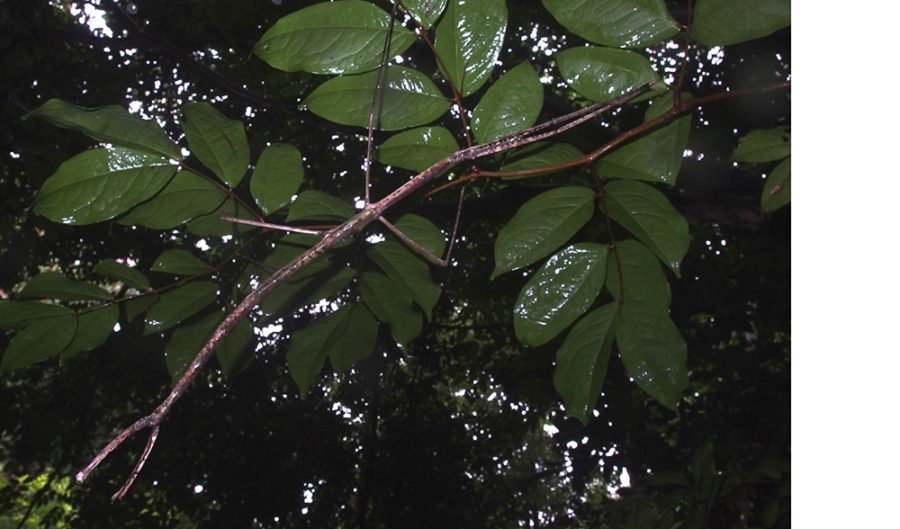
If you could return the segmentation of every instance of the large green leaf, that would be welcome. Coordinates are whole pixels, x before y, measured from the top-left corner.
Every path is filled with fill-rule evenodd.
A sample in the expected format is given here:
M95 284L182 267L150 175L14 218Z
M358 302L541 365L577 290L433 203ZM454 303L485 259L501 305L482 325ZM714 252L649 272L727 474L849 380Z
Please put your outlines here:
M72 315L64 315L38 320L19 331L12 339L3 354L2 361L0 361L0 372L7 372L14 369L22 368L55 356L65 349L73 339L76 329L76 318Z
M645 83L660 79L647 58L634 51L588 46L567 49L556 54L556 61L563 79L581 96L597 102L604 102L615 98Z
M313 190L308 190L299 194L298 198L291 204L287 217L287 221L307 220L330 221L342 222L353 216L354 212L353 208L346 202L321 191Z
M34 208L35 212L56 222L80 225L108 220L149 199L163 188L175 173L176 167L166 158L125 148L99 148L83 152L62 163L54 174L45 181L38 194Z
M763 37L790 25L791 21L790 12L791 0L744 0L737 2L730 0L698 0L694 8L692 32L691 36L698 42L707 46L725 46Z
M122 106L108 106L93 108L83 108L55 98L49 100L40 107L29 113L26 117L38 117L46 120L57 126L79 131L100 142L109 143L177 160L182 160L180 148L169 138L158 124L151 120L144 120L130 113Z
M590 188L568 186L553 189L545 192L531 199L521 206L515 215L499 232L494 247L495 267L491 278L532 263L554 251L567 241L590 220L594 211L594 193Z
M423 321L421 313L416 310L413 304L412 294L403 284L399 285L384 274L373 272L363 272L360 277L359 287L365 303L375 316L380 320L390 325L393 338L399 343L406 344L417 336L422 331Z
M744 162L761 163L783 159L791 154L791 135L789 126L780 126L771 129L757 130L752 131L741 138L738 146L732 154L732 160Z
M430 28L440 17L443 13L449 0L406 0L402 3L409 11L421 26L426 29Z
M642 389L666 407L675 410L688 383L686 360L686 345L677 327L668 315L668 311L652 304L628 303L622 306L621 315L616 331L616 340L621 358L628 373Z
M224 316L219 312L215 312L202 318L194 324L182 327L174 331L164 348L165 361L173 384L179 379L192 360L194 359Z
M426 218L413 214L405 214L394 224L396 228L422 248L434 256L440 258L443 254L446 248L446 241L443 233L436 225Z
M162 294L158 302L151 307L146 317L145 334L163 331L183 321L216 301L217 288L215 284L208 282L200 282L194 281Z
M39 298L65 300L107 300L112 299L112 294L97 286L86 282L72 280L61 273L53 271L48 271L31 278L19 294L24 298Z
M556 353L556 365L554 377L554 386L562 397L569 415L576 418L586 425L600 395L606 375L612 346L618 306L614 303L609 303L588 313L575 324Z
M266 215L270 214L288 204L303 182L305 172L300 151L290 145L270 145L262 153L253 172L250 183L250 189L256 203Z
M150 200L137 206L126 215L119 219L119 223L127 225L140 225L161 230L177 227L197 217L209 214L218 209L228 197L225 192L206 178L189 171L179 171L173 179L155 196Z
M353 305L344 307L296 332L291 336L289 349L286 355L289 371L298 387L301 397L305 397L322 367L326 357L330 357L333 368L337 371L349 369L353 363L371 354L374 348L377 331L377 323L369 311L362 305Z
M133 321L137 316L146 312L160 297L156 294L144 294L124 301L126 321L129 322Z
M207 102L192 102L184 105L182 125L191 152L229 186L234 187L240 182L247 170L250 159L249 145L242 121L229 119Z
M526 284L520 292L513 311L514 332L522 343L532 346L538 346L548 342L579 318L592 304L602 289L606 275L608 252L606 246L594 243L580 243L567 247L550 257Z
M274 68L290 72L303 71L318 74L345 74L360 73L377 68L380 64L383 49L390 27L390 15L372 3L355 0L342 0L316 4L299 10L280 18L260 39L252 51L261 59ZM397 22L393 28L389 58L402 53L415 41L415 35Z
M671 204L664 194L652 187L642 182L626 180L618 180L607 185L605 200L601 202L610 218L624 227L655 253L657 257L679 277L681 272L680 265L688 249L690 242L688 223L684 218Z
M508 172L531 170L554 166L583 156L582 152L575 147L567 143L537 142L512 152L500 170ZM506 179L528 178L551 173L557 170L552 169L524 176L505 176Z
M458 144L450 131L443 127L422 127L399 133L387 139L379 148L377 154L378 161L384 164L420 172L446 157L456 152L459 148Z
M637 48L647 47L671 37L678 33L678 23L669 15L664 0L543 0L544 6L560 24L570 31L590 41L607 46Z
M27 326L37 321L72 314L72 310L64 306L34 301L0 301L0 329L9 330Z
M203 274L212 270L212 266L204 262L196 257L188 251L183 249L165 250L154 262L150 270L156 272L160 272L188 276Z
M424 311L427 317L430 318L431 313L440 296L441 290L440 286L433 282L428 263L414 253L401 243L394 240L388 240L373 246L367 252L367 256L373 261L395 282L408 288L412 293L413 299Z
M88 311L76 316L77 328L73 338L69 344L60 354L60 360L66 360L72 358L81 353L92 350L105 343L109 335L118 321L120 313L119 305L109 305L98 309Z
M524 130L534 125L540 113L543 103L543 88L537 73L529 63L525 62L510 70L490 86L473 111L471 123L472 130L477 141L483 143L510 134Z
M664 273L658 260L653 253L642 244L632 239L616 242L615 251L618 255L609 259L608 273L606 282L607 288L614 298L622 304L647 304L667 308L671 300L670 289Z
M681 167L691 128L692 115L678 119L656 130L618 148L600 159L595 166L598 175L602 177L625 178L674 185ZM653 120L672 108L672 93L667 94L655 99L645 115L645 122ZM683 99L688 99L690 95L684 94Z
M451 83L463 97L470 95L479 89L487 80L494 67L503 43L507 25L508 13L505 0L480 0L476 2L467 2L463 0L450 0L445 14L436 28L435 47Z
M766 180L763 190L761 200L761 207L763 212L768 213L777 209L790 203L791 165L791 158L789 157L778 164Z
M448 110L449 102L429 78L416 70L402 66L392 66L387 69L380 99L380 112L375 127L382 130L397 130L426 124L438 118ZM379 72L370 72L364 74L338 77L327 81L315 89L304 102L312 112L332 122L366 128L369 124L369 116Z
M97 263L94 267L93 272L122 282L128 286L143 291L149 290L151 286L145 275L135 268L130 267L113 259L106 259Z

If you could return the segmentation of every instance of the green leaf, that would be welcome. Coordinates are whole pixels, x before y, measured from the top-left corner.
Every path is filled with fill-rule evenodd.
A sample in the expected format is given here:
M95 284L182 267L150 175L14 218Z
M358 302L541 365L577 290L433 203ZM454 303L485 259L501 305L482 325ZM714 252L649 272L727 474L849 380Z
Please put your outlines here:
M76 130L98 141L132 149L177 160L183 159L180 148L170 139L156 122L139 118L120 106L108 106L93 108L80 107L55 98L48 101L38 108L26 115L27 118L34 117L42 118L60 127Z
M508 16L505 0L481 0L467 3L463 0L450 0L447 10L436 29L435 48L446 70L445 74L463 98L470 95L479 89L487 80L495 65L504 41Z
M680 264L690 246L690 238L688 224L684 218L671 204L665 195L651 186L638 181L618 180L607 185L605 190L606 194L605 200L601 202L610 218L624 227L639 240L656 254L659 259L670 268L678 278L681 274Z
M174 331L165 346L164 350L166 366L168 370L173 384L179 379L192 360L194 359L223 318L222 312L215 312L204 317L194 324L182 327Z
M790 0L744 0L736 3L731 0L698 0L694 8L691 36L698 42L707 46L725 46L764 37L791 24L790 10Z
M666 309L671 301L671 295L668 283L658 260L649 249L637 241L629 239L616 243L615 250L619 257L610 257L610 263L606 282L608 290L616 300L623 304L635 303L652 305ZM621 264L621 273L618 265Z
M643 390L666 407L675 410L688 383L686 360L686 345L677 327L669 316L667 310L650 304L626 303L621 310L621 316L616 332L616 339L620 355L627 372Z
M301 152L291 145L270 145L262 153L253 172L250 183L250 189L256 203L264 213L268 215L287 205L302 183L304 178L304 169Z
M126 321L129 322L133 321L135 317L146 312L150 307L158 301L159 297L156 293L149 295L142 295L125 301L125 305Z
M396 283L404 286L412 292L413 299L424 311L428 319L440 296L441 288L432 281L429 264L402 244L394 240L388 240L373 246L367 252L367 256L373 261Z
M430 28L440 17L443 13L447 5L448 0L406 0L402 3L409 11L419 24L425 29Z
M556 54L555 58L561 74L565 81L580 95L593 101L600 102L608 101L659 77L646 57L634 51L588 46L567 49Z
M150 270L156 272L160 272L188 276L196 275L208 272L212 270L212 266L195 257L189 251L181 249L165 250L154 262Z
M310 220L343 222L354 215L354 209L346 202L321 191L308 190L301 193L291 205L287 217L286 221Z
M108 220L149 199L163 188L175 173L176 167L166 158L123 148L99 148L83 152L62 163L54 174L45 181L38 194L34 208L35 212L59 223L82 225Z
M34 301L0 301L0 329L9 330L27 326L39 321L56 317L73 314L70 308L58 305Z
M381 63L382 52L390 27L390 15L371 3L354 0L344 0L317 4L301 9L279 19L260 39L254 48L253 53L274 68L289 72L303 71L318 74L343 74L360 73L377 68ZM401 54L415 41L415 35L398 22L394 24L389 57Z
M512 219L500 231L494 245L495 268L491 276L492 279L504 273L526 266L551 253L566 242L591 219L594 211L594 194L592 190L584 187L567 186L553 189L545 192L531 199L521 206Z
M475 108L471 122L472 131L478 143L484 143L497 138L524 130L534 125L540 113L543 103L543 88L537 73L527 61L510 70L490 86Z
M607 46L614 47L643 48L660 42L677 34L679 30L677 22L669 15L664 0L543 0L544 6L558 22L570 31L590 41Z
M254 353L253 343L254 335L253 328L248 320L245 318L240 320L216 350L216 356L222 368L223 372L228 378L236 374L249 364L253 357Z
M377 159L381 163L419 172L423 171L435 163L456 152L459 148L458 144L452 134L445 127L422 127L399 133L391 137L380 146L377 153Z
M386 71L379 116L375 127L381 130L397 130L426 124L442 116L449 109L449 102L429 78L420 72L404 66L391 66ZM370 109L377 84L379 72L370 72L364 74L338 77L327 81L315 89L304 102L313 113L332 122L364 128L368 128Z
M362 305L353 305L344 307L296 332L291 336L287 359L289 371L298 387L301 397L305 398L324 362L326 357L330 357L333 368L337 371L349 369L354 362L371 354L374 348L377 331L377 323L369 311Z
M67 347L74 337L76 329L76 318L72 315L65 315L40 320L33 323L21 330L13 337L0 362L0 372L6 372L28 366L55 356Z
M104 307L79 314L76 319L77 323L77 329L71 342L60 354L60 360L68 360L83 352L90 351L104 344L118 321L120 313L118 305L109 305Z
M21 291L20 296L24 298L37 298L67 300L107 300L112 299L113 295L101 288L90 283L73 280L58 272L51 271L42 273L32 278Z
M160 300L151 307L146 317L145 334L159 332L176 325L215 302L217 291L217 286L209 282L192 282L160 295Z
M160 193L147 202L139 205L117 221L125 225L142 225L150 228L162 230L177 227L197 217L209 214L216 210L223 204L227 197L224 191L205 178L189 171L179 171Z
M250 157L248 141L241 121L229 119L207 102L190 102L184 106L182 125L191 152L223 181L232 187L236 186L242 179L248 168Z
M264 314L273 315L282 310L291 302L291 308L295 309L328 297L345 288L355 273L353 269L336 265L327 258L320 258L313 261L293 275L265 298L258 307ZM269 273L283 266L299 255L302 249L284 244L277 247L263 262L263 266Z
M223 214L224 215L241 219L259 220L257 216L237 201L229 199L224 202L220 208L211 214L198 217L190 221L185 229L190 233L201 236L219 237L236 234L254 229L253 227L245 224L236 223L222 219Z
M761 204L762 212L769 213L790 203L790 193L791 159L789 157L778 164L766 180L762 193Z
M503 172L524 171L553 166L581 157L583 153L575 147L567 143L536 142L515 151L511 154L501 169ZM554 169L521 176L503 176L504 179L512 180L550 174L557 171Z
M618 148L601 158L596 165L596 172L600 177L623 178L663 183L674 186L681 167L691 128L692 116L685 116ZM653 120L672 108L672 94L668 93L655 99L645 114L645 122ZM686 93L682 99L689 99Z
M743 162L760 163L779 160L791 155L791 135L789 126L782 126L769 129L752 131L741 138L738 146L732 155L732 160Z
M554 377L554 386L563 399L568 415L576 418L586 425L600 395L606 375L612 346L618 306L614 303L609 303L588 313L575 324L556 353L556 367Z
M145 275L136 269L112 259L106 259L97 263L93 269L94 273L120 281L126 285L141 291L150 290L151 286Z
M446 241L443 233L436 225L426 218L413 214L405 214L394 224L400 231L430 253L439 258L442 256L446 248Z
M607 250L604 245L592 243L580 243L567 247L549 258L527 283L520 292L513 311L514 332L522 343L531 346L538 346L548 342L579 318L591 305L599 294L604 284L607 266Z
M363 272L360 277L359 288L365 303L375 316L380 320L390 325L393 338L400 344L406 344L421 333L423 322L422 315L416 311L413 305L412 294L404 285L399 285L384 274L373 272Z

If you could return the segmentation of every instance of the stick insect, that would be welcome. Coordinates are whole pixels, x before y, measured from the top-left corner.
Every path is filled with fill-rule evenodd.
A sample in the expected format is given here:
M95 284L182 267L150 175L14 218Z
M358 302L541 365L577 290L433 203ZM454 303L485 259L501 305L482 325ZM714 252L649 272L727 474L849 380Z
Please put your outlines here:
M388 65L391 35L389 31L382 52L379 81L376 85L370 110L367 140L365 196L365 205L359 212L341 224L322 232L311 230L322 237L319 241L262 281L241 301L231 311L215 329L205 344L185 369L163 401L149 414L137 420L117 434L76 476L77 483L83 483L96 467L126 440L139 431L149 428L150 434L143 451L123 486L112 496L113 500L121 498L135 481L153 448L158 437L161 423L198 375L219 345L238 323L254 309L276 287L313 261L344 241L360 233L373 222L380 222L412 248L435 264L446 265L458 225L462 202L462 187L447 257L440 258L431 255L385 219L385 212L455 166L520 147L560 134L581 124L610 109L616 108L649 88L654 82L646 83L604 103L597 104L563 115L527 129L480 144L468 146L436 162L379 200L372 202L369 195L369 179L373 148L374 131L380 112L380 99ZM311 233L307 229L281 226L260 221L238 220L230 217L226 219L264 228L303 233ZM394 6L391 20L396 19L398 0Z

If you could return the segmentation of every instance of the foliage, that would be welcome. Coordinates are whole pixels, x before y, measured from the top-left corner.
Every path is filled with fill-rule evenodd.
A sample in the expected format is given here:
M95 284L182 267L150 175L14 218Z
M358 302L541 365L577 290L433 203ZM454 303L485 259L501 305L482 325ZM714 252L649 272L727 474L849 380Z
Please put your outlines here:
M550 2L528 7L534 26L559 38L548 62L510 47L509 31L526 34L504 2L410 2L386 7L358 0L271 9L249 50L279 73L259 65L244 76L272 80L271 98L300 93L300 111L289 125L242 123L222 98L193 95L154 122L118 106L86 107L52 97L29 112L23 126L52 135L40 120L87 136L46 179L31 165L27 176L37 182L32 216L17 219L68 238L83 233L139 234L146 243L124 238L112 246L80 239L80 249L52 262L33 257L17 280L0 285L13 294L0 304L0 327L9 331L0 366L8 380L31 376L52 387L47 373L87 370L111 386L122 363L108 353L133 339L176 384L200 349L223 329L232 333L217 345L218 370L209 373L185 413L200 419L191 429L203 429L223 403L204 402L215 388L252 386L303 409L303 432L290 426L286 439L324 438L323 459L301 470L296 448L274 453L266 468L281 467L295 490L309 490L320 511L284 524L431 525L457 503L469 505L448 526L491 512L491 525L512 526L525 518L546 525L607 523L627 527L784 525L789 517L789 489L783 445L769 439L764 457L709 428L690 428L703 395L724 409L727 377L745 380L720 359L761 338L713 341L712 320L689 299L707 253L696 230L722 229L689 220L676 197L695 125L689 113L715 99L699 77L686 87L679 70L708 52L772 34L790 24L788 3L773 1L722 24L722 2L698 0L690 33L662 0ZM785 115L748 131L720 157L770 173L758 195L763 213L783 213L790 200L790 128ZM499 140L506 142L494 155L444 171L444 181L469 184L469 228L455 234L453 210L438 197L389 193L409 178L472 144ZM653 81L650 91L617 109L598 127L529 145L519 142L535 123L550 122L580 108L606 102ZM242 298L308 249L321 247L313 235L270 229L283 224L341 235L327 252L278 285L245 319L228 316ZM405 510L389 511L394 500L372 480L393 478L389 462L405 456L400 487L412 484L416 467L427 463L452 491L426 514L415 490L398 489ZM596 448L580 455L544 433L558 401L578 423L552 419L570 432L598 432L607 413L625 430L607 446L608 468ZM197 508L146 485L138 495L167 508L150 516L161 526L191 519L198 525L239 507L212 502ZM368 213L357 169L372 164L372 190L404 237L377 225L344 231ZM504 425L503 461L479 461L480 437L493 444L492 434L461 417L488 416ZM148 408L159 387L148 381L128 393L135 406L105 415L106 425ZM421 454L401 434L418 428L447 439L441 453ZM767 328L769 371L784 369L784 322ZM640 455L640 444L662 444L684 467ZM471 445L465 481L447 466L466 439ZM458 247L446 271L433 267L422 253L440 255L456 235ZM507 487L521 483L511 503L485 494L500 476ZM660 51L688 43L675 69L660 67ZM194 478L220 472L211 453L190 466ZM634 492L619 492L612 467L633 473ZM177 438L192 420L175 416L163 435ZM246 401L246 412L228 414L237 429L260 405ZM103 1L105 11L132 22L127 6ZM739 89L768 94L781 78ZM515 402L526 420L503 424ZM573 475L548 484L557 464ZM623 455L622 440L645 430ZM485 208L493 197L509 197L501 207ZM744 315L731 318L734 328L747 328ZM363 149L368 138L376 140L375 152ZM106 429L89 434L105 443ZM229 402L243 402L236 388Z

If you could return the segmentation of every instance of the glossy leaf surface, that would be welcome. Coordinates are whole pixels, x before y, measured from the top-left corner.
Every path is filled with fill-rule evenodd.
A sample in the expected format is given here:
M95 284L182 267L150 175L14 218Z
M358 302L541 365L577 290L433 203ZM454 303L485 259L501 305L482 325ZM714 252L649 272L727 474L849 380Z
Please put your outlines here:
M158 124L150 120L145 120L128 112L123 106L108 106L93 108L80 107L56 98L49 100L38 108L28 114L27 117L39 117L61 127L76 130L98 141L132 149L177 160L182 160L180 148L169 138Z
M458 144L450 131L443 127L422 127L399 133L387 139L378 149L377 158L381 163L419 172L459 150Z
M659 79L658 75L653 69L648 59L639 53L631 51L590 46L567 49L556 54L556 61L563 79L580 95L595 102L604 102L623 94L647 82Z
M269 145L260 156L252 175L250 183L250 189L256 203L266 215L271 214L289 203L292 197L298 190L303 181L305 172L300 151L290 145Z
M694 9L693 25L691 35L698 42L707 46L725 46L763 37L790 25L790 0L746 0L738 2L727 0L698 0Z
M645 304L627 303L622 307L620 320L616 332L616 339L620 355L628 373L642 389L666 407L676 409L682 393L688 384L686 360L686 345L677 327L671 319L665 309Z
M524 203L510 221L499 231L494 247L495 268L491 276L493 278L512 270L526 266L549 254L564 244L591 219L594 211L594 194L591 189L583 187L567 186L546 191Z
M383 130L397 130L426 124L442 116L449 109L449 102L429 78L420 72L404 66L392 66L387 69L381 100L380 113L376 121L376 128ZM358 75L344 76L328 80L313 91L304 102L313 113L332 122L364 128L368 128L370 108L377 83L378 71Z
M766 180L762 193L761 204L762 211L765 213L771 212L790 203L791 181L791 159L789 157L778 164Z
M28 366L47 359L57 355L65 349L73 339L76 329L76 318L71 315L65 315L39 320L19 331L11 340L0 361L0 372L6 372Z
M431 27L440 17L447 6L448 0L407 0L402 3L410 12L420 25L427 29Z
M91 283L73 280L58 272L50 271L39 274L30 279L20 293L22 298L38 298L68 300L107 300L112 299L112 294L101 288Z
M732 156L732 160L744 162L761 163L783 159L791 154L791 140L790 127L782 126L769 129L752 131L740 139L739 144Z
M554 166L580 157L584 154L575 147L567 143L538 142L531 145L524 147L513 152L502 167L501 170L505 172L532 170ZM553 168L545 171L523 176L503 176L504 179L512 180L520 178L526 178L556 172Z
M485 143L491 140L530 128L536 121L543 105L543 88L537 73L529 63L525 62L508 71L503 76L490 86L473 111L471 125L474 136L478 143Z
M513 311L513 319L515 334L522 343L531 346L538 346L550 341L582 315L591 306L603 287L607 269L607 250L604 245L593 243L580 243L567 247L549 258L527 283L520 292Z
M567 414L576 418L586 425L600 395L606 375L613 341L615 325L618 307L616 303L609 303L588 313L575 324L556 353L556 365L554 377L554 386L562 397L566 407Z
M162 272L179 275L190 276L205 273L211 271L213 267L199 259L187 250L179 249L165 250L154 262L150 270L156 272Z
M607 288L614 298L622 304L648 304L664 308L668 307L671 300L670 289L664 273L657 259L651 251L637 241L630 239L617 242L615 250L618 254L618 260L610 256L607 280ZM618 265L621 264L621 272Z
M423 323L422 314L416 310L413 304L412 293L403 285L399 285L385 275L377 272L363 272L360 277L359 287L365 304L379 320L389 324L393 338L400 344L406 344L421 333Z
M212 213L222 205L227 197L224 191L205 178L189 171L179 171L163 189L150 200L137 206L126 215L119 219L119 223L129 225L140 225L160 230L177 227L195 218Z
M0 304L0 329L9 330L27 326L38 321L66 315L72 314L72 310L64 306L34 301L2 301Z
M108 220L151 198L165 186L175 173L176 167L166 158L123 148L99 148L83 152L62 163L57 170L42 186L35 203L34 212L60 223L82 225Z
M558 22L570 31L590 41L607 46L636 48L649 46L678 34L678 25L668 12L664 0L543 0L543 4Z
M380 64L383 49L390 27L390 15L370 2L354 0L343 0L316 4L299 10L281 18L263 34L252 52L275 69L291 72L303 71L317 74L345 74L360 73L377 68ZM416 40L414 34L398 23L394 23L389 58L402 53Z
M354 210L350 205L342 200L320 191L314 190L308 190L301 193L291 205L287 217L288 221L306 220L333 221L342 222L353 216Z
M204 102L191 102L184 105L182 125L191 152L229 186L234 187L240 182L247 170L250 159L249 146L242 121L229 119L209 104Z
M425 312L426 316L430 318L431 312L439 299L441 291L440 286L433 282L428 263L414 253L401 243L394 240L388 240L373 246L367 252L367 256L374 262L395 282L408 288L412 293L413 299Z
M142 291L151 289L149 281L143 273L136 269L112 259L106 259L97 263L93 268L94 273L123 282L125 285Z
M476 2L467 2L463 0L450 0L445 14L438 24L436 29L435 46L451 83L463 97L470 95L479 89L487 80L494 67L502 47L507 25L508 13L505 0L480 0Z
M605 200L601 202L610 218L624 227L654 253L679 278L681 262L687 252L690 242L688 223L661 192L642 182L626 180L616 180L605 187Z
M159 301L151 307L146 316L145 334L161 331L176 325L215 302L216 298L217 288L215 284L208 282L191 282L161 295Z
M76 331L70 343L60 354L60 360L66 360L72 358L83 352L90 351L104 344L118 321L120 313L118 305L109 305L96 310L90 310L78 315L76 319L77 326Z

